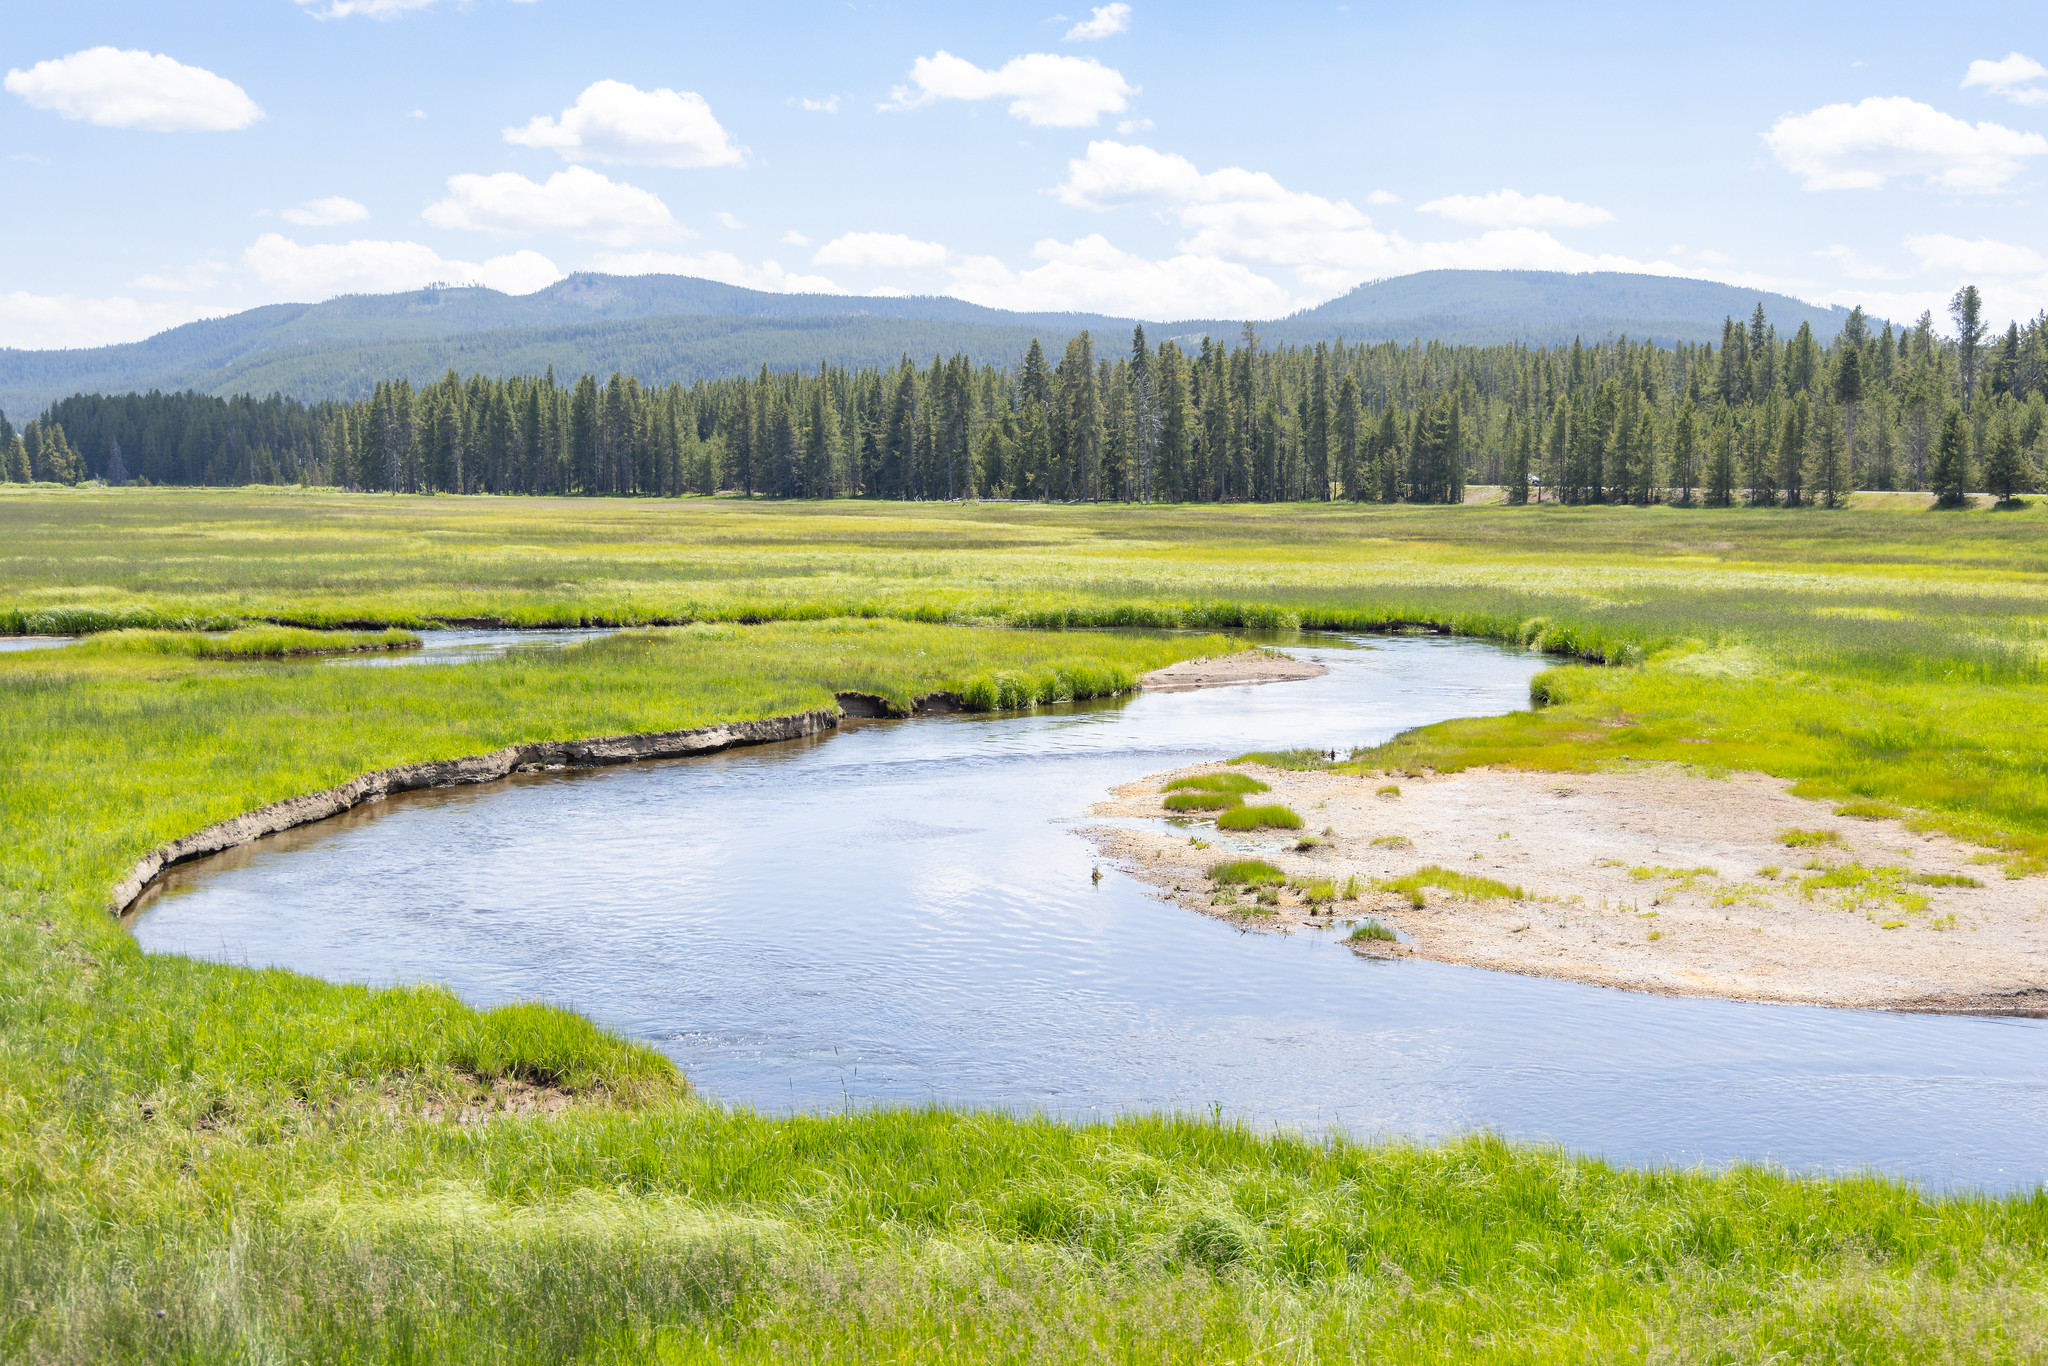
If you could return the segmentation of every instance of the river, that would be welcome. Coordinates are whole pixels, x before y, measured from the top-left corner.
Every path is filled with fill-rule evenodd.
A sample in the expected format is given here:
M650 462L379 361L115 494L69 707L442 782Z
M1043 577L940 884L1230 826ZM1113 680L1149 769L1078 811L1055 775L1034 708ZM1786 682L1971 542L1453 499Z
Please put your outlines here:
M1150 772L1261 748L1349 749L1424 723L1526 707L1528 678L1548 661L1474 642L1404 637L1354 641L1324 638L1290 648L1332 668L1315 681L1136 697L1012 716L856 722L818 739L672 762L512 778L486 787L413 794L172 871L131 922L143 946L360 982L440 981L479 1005L536 997L567 1005L667 1052L707 1097L775 1112L928 1101L1088 1118L1150 1108L1219 1114L1260 1124L1427 1138L1484 1129L1641 1165L1772 1161L1798 1171L1883 1170L1937 1188L2026 1189L2048 1178L2048 1024L1660 997L1445 965L1359 960L1333 934L1254 935L1162 903L1097 860L1077 829L1107 789Z

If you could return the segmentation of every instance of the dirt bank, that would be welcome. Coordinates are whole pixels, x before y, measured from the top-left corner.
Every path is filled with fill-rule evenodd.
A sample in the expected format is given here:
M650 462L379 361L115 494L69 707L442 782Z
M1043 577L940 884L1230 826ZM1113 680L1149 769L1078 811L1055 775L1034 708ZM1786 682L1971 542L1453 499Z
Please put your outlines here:
M1297 852L1295 833L1219 834L1210 823L1175 831L1097 827L1090 832L1107 857L1190 908L1278 932L1374 917L1405 935L1407 943L1361 945L1361 950L1663 993L1871 1008L2048 1015L2048 882L2006 879L1995 855L1944 836L1914 833L1897 821L1837 817L1833 805L1791 796L1786 782L1753 773L1716 779L1666 767L1583 776L1487 770L1421 778L1292 773L1244 765L1297 812L1320 845ZM1361 895L1313 916L1297 890L1283 894L1279 908L1213 904L1205 869L1220 857L1264 856L1295 878L1361 881ZM1421 908L1408 892L1373 887L1434 867L1520 889L1520 898L1423 885ZM1124 817L1159 816L1163 774L1126 786L1093 814Z
M1321 676L1329 672L1326 666L1265 649L1243 651L1219 657L1184 661L1155 670L1143 676L1140 687L1153 691L1180 691L1201 688L1302 680Z

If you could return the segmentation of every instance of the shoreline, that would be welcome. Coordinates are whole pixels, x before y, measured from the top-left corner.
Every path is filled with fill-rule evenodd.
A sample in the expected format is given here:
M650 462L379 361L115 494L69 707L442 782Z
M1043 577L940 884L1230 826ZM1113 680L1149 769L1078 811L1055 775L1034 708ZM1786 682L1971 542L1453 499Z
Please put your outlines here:
M1095 817L1162 817L1159 787L1170 778L1215 771L1252 772L1304 820L1301 832L1219 833L1210 820L1160 830L1094 826L1084 830L1105 858L1181 906L1249 930L1284 933L1378 920L1404 939L1353 944L1363 957L1421 959L1656 994L1927 1013L2048 1017L2048 897L2035 880L2005 878L2002 855L1938 834L1910 831L1898 820L1836 816L1834 804L1790 795L1791 782L1754 773L1714 777L1662 766L1588 774L1478 768L1451 775L1351 774L1205 765L1128 783L1090 811ZM1314 915L1299 890L1283 892L1277 907L1211 902L1210 862L1261 857L1299 881L1358 879L1356 900L1337 899Z
M1143 691L1174 692L1209 688L1307 680L1330 673L1327 666L1293 657L1265 647L1254 647L1226 655L1181 661L1147 673L1140 679L1139 689Z

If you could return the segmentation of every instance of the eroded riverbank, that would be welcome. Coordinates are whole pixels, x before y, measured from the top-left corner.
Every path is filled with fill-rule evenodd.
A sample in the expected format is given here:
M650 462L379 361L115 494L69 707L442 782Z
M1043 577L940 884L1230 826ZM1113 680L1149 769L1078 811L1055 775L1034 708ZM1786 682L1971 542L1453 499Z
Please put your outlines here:
M1360 950L1657 993L1755 1001L1966 1013L2048 1015L2048 895L2038 879L2008 880L1992 852L1890 820L1837 817L1834 805L1791 796L1788 782L1753 773L1717 778L1665 767L1587 775L1479 769L1432 777L1295 772L1240 765L1273 787L1269 797L1298 811L1313 848L1279 832L1234 836L1211 829L1094 827L1089 834L1108 857L1185 907L1270 931L1373 917L1401 932L1405 943L1363 942ZM1297 881L1358 879L1359 897L1313 911L1296 889L1269 908L1243 898L1217 905L1206 871L1218 858L1257 852ZM1215 766L1152 775L1119 788L1094 816L1160 817L1162 783ZM1469 877L1493 882L1520 895L1475 894Z

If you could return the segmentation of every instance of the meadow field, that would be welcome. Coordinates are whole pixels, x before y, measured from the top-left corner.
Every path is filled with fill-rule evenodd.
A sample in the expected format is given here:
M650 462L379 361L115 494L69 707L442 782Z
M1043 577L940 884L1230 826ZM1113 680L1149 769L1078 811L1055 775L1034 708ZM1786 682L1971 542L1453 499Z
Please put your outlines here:
M1355 760L1380 769L1502 763L1566 769L1660 760L1797 778L1803 791L1899 813L1987 844L2019 879L2047 865L2048 511L1931 512L1910 498L1839 510L1284 506L1163 508L438 498L310 492L0 488L0 632L95 635L69 648L0 654L0 734L12 766L0 799L0 1356L22 1361L1375 1360L2033 1360L2048 1352L2048 1194L1933 1196L1878 1178L1633 1170L1481 1136L1431 1147L1261 1133L1208 1117L1158 1116L1087 1125L942 1109L768 1118L700 1101L662 1056L541 1004L475 1012L437 988L374 990L141 952L105 909L110 886L149 847L223 817L377 768L531 740L670 729L830 706L834 690L1058 697L1120 690L1159 664L1228 648L1212 631L1238 627L1457 631L1600 664L1540 674L1538 711L1429 728ZM405 646L404 633L469 622L646 627L562 651L448 668L338 669L298 656L309 628L345 628L344 645Z

